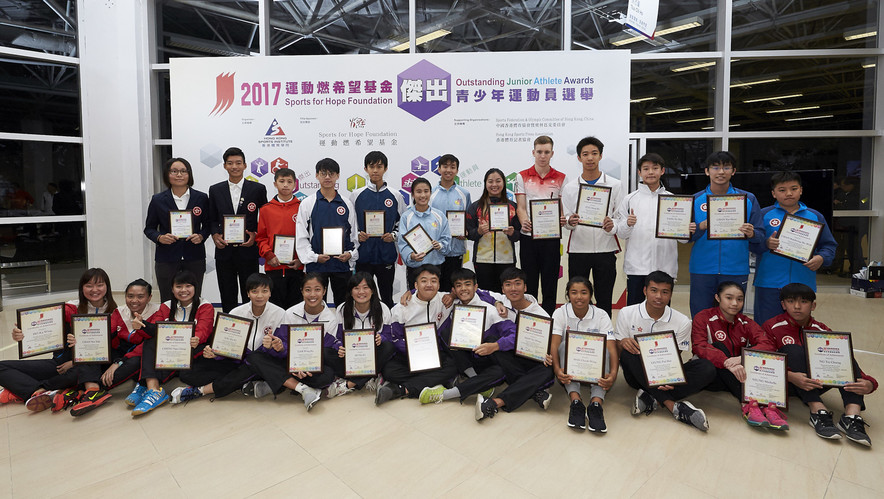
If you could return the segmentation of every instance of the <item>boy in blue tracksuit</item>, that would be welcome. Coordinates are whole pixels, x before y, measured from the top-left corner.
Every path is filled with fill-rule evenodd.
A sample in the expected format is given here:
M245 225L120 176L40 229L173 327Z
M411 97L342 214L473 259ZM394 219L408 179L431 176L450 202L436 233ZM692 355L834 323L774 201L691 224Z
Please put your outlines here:
M694 219L697 229L691 238L693 245L689 262L690 276L690 310L692 316L707 308L715 306L714 296L720 282L731 281L737 282L744 290L748 281L749 267L749 244L761 242L764 234L760 229L761 222L759 205L754 194L734 187L729 183L736 170L734 156L726 151L720 151L712 154L707 158L705 172L711 181L707 187L694 195ZM707 236L707 196L724 194L745 194L747 199L748 222L743 224L740 230L746 239L734 240L710 240Z
M451 154L446 154L440 157L438 165L440 180L439 184L433 188L429 204L435 209L446 215L446 211L466 211L471 204L471 196L467 190L456 184L455 180L459 169L459 159ZM450 244L443 248L441 253L445 258L441 265L442 277L440 290L446 293L450 292L453 284L450 276L463 265L463 258L466 251L466 235L451 238Z
M400 223L400 235L398 239L398 248L401 257L406 266L407 289L413 289L416 278L422 265L429 264L441 267L445 259L442 251L452 242L446 214L430 206L431 186L428 180L424 178L416 178L411 186L413 203L403 214ZM426 252L415 253L403 237L417 225L421 225L433 242L433 249ZM444 295L451 289L442 289Z
M365 156L364 167L370 181L366 186L355 191L350 198L358 214L357 219L360 258L355 267L357 272L368 272L376 277L381 301L390 308L394 306L392 295L396 268L397 252L396 242L400 217L406 208L403 198L399 193L388 188L383 176L388 169L388 159L385 154L379 151L371 151ZM364 211L384 211L384 235L371 237L366 231Z
M352 265L358 258L358 246L356 212L351 202L340 195L335 187L340 173L339 163L330 158L325 158L316 163L316 177L321 187L315 194L307 197L301 202L296 225L296 251L300 260L306 267L306 271L320 273L326 284L330 279L335 302L343 303L349 278L352 274ZM343 227L343 253L339 255L323 254L323 228Z
M758 228L764 235L764 239L760 242L752 244L752 251L756 253L759 259L756 267L755 286L754 318L757 323L763 324L769 319L782 313L779 295L782 287L791 283L805 284L816 292L816 271L822 266L828 266L833 261L837 245L824 217L817 211L809 208L800 201L802 190L801 178L799 174L789 171L773 174L771 181L772 194L776 201L774 205L761 209L762 226ZM787 214L793 215L822 223L823 227L812 258L804 264L770 252L778 247L780 223Z

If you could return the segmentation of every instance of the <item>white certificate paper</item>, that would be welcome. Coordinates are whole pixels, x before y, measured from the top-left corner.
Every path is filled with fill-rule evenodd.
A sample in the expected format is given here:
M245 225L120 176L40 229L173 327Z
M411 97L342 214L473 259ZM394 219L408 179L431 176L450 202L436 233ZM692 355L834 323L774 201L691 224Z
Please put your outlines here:
M579 219L578 224L593 227L601 228L604 224L604 220L608 215L612 188L608 187L585 184L580 184L578 196L577 212Z
M431 238L424 228L419 224L418 224L404 235L405 241L411 248L414 253L428 253L434 249L432 243L433 242Z
M344 227L324 227L322 230L322 254L333 256L338 256L343 254L344 250Z
M349 377L372 376L376 376L375 333L373 330L345 330L343 333L343 343L345 350L345 376Z
M465 211L457 210L447 210L446 215L448 221L450 232L452 237L466 237L465 222Z
M634 335L634 339L638 342L642 361L649 386L675 385L687 383L680 354L673 331Z
M194 233L193 222L191 211L170 211L170 233L175 237L179 239L185 239Z
M837 332L804 330L804 343L807 355L808 369L808 377L818 380L825 386L843 386L856 380L853 368L853 354L851 334L844 332Z
M246 239L245 224L245 216L239 215L225 215L223 219L223 239L229 244L240 244L245 243Z
M494 231L501 231L506 229L510 225L509 206L508 204L492 204L488 206L489 212L489 230Z
M549 347L551 342L552 320L553 319L523 312L519 312L516 321L515 355L538 361L543 362L549 352Z
M458 304L454 306L452 317L451 336L449 346L454 349L472 350L477 347L482 343L482 338L485 327L486 308L481 306L474 306Z
M276 234L278 235L274 235L274 245L273 252L281 264L289 264L294 260L296 239L294 236L282 235Z
M747 199L745 194L730 194L726 195L707 195L707 239L746 239L745 235L740 231L740 227L747 222Z
M771 252L800 262L805 263L812 258L822 231L825 224L805 218L787 214L781 222L778 234L779 246Z
M22 359L50 352L58 351L64 349L64 303L53 304L20 309L16 311L18 325L24 337L19 344L19 358Z
M772 403L784 409L788 409L787 373L786 364L786 354L750 349L742 349L742 361L746 374L746 380L743 384L743 392L742 401L747 402L751 399L756 400L760 405L765 406Z
M303 325L289 325L289 372L304 372L317 373L321 372L323 363L322 352L324 329L324 325L315 323Z
M192 352L190 342L193 335L195 323L191 322L171 322L164 321L156 323L157 331L156 339L157 343L155 369L182 370L191 368Z
M598 333L588 333L573 331L567 331L565 341L565 349L564 370L566 374L573 376L574 380L579 382L597 384L604 375L605 359L607 335Z
M558 199L530 200L530 213L532 228L532 235L533 239L561 239L561 207Z
M655 237L667 239L687 239L691 238L690 227L693 211L693 196L675 195L659 195L658 199L656 229Z
M405 327L405 333L407 353L411 372L420 372L440 368L441 366L436 336L436 328L434 323L427 323L415 325Z
M217 355L241 361L244 356L250 334L254 322L253 320L227 314L223 313L217 313L213 334L210 343L211 347Z
M76 342L73 349L73 364L106 363L111 362L110 343L110 314L84 314L82 315L73 315L71 326Z
M369 237L382 237L385 232L385 212L382 210L366 210L364 213L364 221L365 231Z

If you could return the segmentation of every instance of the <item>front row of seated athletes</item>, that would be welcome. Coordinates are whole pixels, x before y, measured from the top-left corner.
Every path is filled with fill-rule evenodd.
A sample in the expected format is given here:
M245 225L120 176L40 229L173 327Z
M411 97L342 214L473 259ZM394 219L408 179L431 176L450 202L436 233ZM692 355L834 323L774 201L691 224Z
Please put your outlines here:
M804 284L789 284L779 292L783 312L760 326L742 313L744 293L735 281L720 284L714 297L718 305L689 318L669 306L674 280L662 271L650 272L645 281L643 302L620 309L615 325L604 311L592 304L593 286L584 276L571 277L566 286L568 302L553 312L553 334L550 352L542 363L514 355L516 317L519 312L548 316L534 297L526 293L525 272L512 266L500 275L502 294L481 290L471 269L453 271L451 294L440 293L441 270L433 264L423 264L415 275L415 295L407 293L392 310L382 303L373 277L361 271L349 277L344 302L334 310L325 305L326 281L317 273L307 273L302 283L303 301L286 310L269 301L274 283L266 275L255 273L247 279L249 301L233 309L231 314L255 320L242 362L217 356L208 343L215 316L214 306L195 295L197 277L186 269L174 276L170 300L158 306L151 303L152 286L141 278L127 285L124 305L115 305L107 272L99 268L88 269L80 279L78 299L65 304L66 327L75 313L110 313L114 362L106 366L71 363L74 335L67 334L67 347L44 360L0 360L0 403L24 402L31 411L71 409L72 416L81 416L104 404L111 396L109 390L131 379L137 383L125 401L136 417L168 403L177 404L210 395L215 400L237 391L256 398L289 390L300 394L308 412L325 395L331 398L366 388L375 392L376 406L401 398L417 398L424 404L476 396L475 420L491 419L501 411L512 412L531 399L546 411L552 397L548 389L557 379L571 399L567 425L577 430L607 431L602 405L621 368L627 384L637 390L631 414L650 414L662 405L676 420L706 432L709 427L705 412L684 399L703 390L731 392L741 403L741 414L750 426L782 430L789 429L785 414L773 406L761 406L755 401L741 402L741 384L747 378L739 357L744 347L787 353L789 391L810 407L810 423L821 438L839 439L842 433L854 442L871 446L862 416L863 397L877 389L877 381L854 364L855 381L840 388L845 410L837 422L822 401L823 384L808 377L801 329L830 330L811 316L816 305L814 291ZM684 365L686 385L649 387L643 372L636 333L673 330L680 350L695 353ZM564 335L568 330L606 334L606 375L589 389L589 404L584 404L581 384L563 371ZM192 369L179 372L184 385L167 393L163 385L179 373L155 369L157 321L194 321ZM288 372L288 324L319 323L325 324L324 364L320 373ZM450 316L454 302L486 307L483 342L471 352L449 348ZM344 363L343 330L374 329L378 377L346 377ZM405 343L405 326L431 322L436 324L441 368L415 373L410 372ZM23 339L17 324L11 332L15 342Z

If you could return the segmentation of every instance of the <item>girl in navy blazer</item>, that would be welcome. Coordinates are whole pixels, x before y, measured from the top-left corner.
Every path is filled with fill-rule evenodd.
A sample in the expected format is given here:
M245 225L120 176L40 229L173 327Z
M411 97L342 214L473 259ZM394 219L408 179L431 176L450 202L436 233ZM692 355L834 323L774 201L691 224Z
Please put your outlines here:
M198 284L196 295L199 297L206 268L206 254L203 244L210 234L210 226L208 222L208 196L204 193L191 188L194 182L191 164L185 158L171 158L163 165L163 181L170 188L153 196L148 207L144 231L145 236L156 244L155 259L156 287L160 290L162 302L171 300L172 279L179 270L189 270L197 276ZM171 211L188 211L192 214L193 232L188 237L180 239L171 234L171 227L170 215Z

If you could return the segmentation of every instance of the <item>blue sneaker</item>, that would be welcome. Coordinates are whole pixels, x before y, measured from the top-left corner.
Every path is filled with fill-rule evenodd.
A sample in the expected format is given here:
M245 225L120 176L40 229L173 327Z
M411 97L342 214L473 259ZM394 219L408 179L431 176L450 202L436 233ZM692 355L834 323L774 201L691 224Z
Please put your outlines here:
M196 399L201 397L204 395L197 387L185 386L183 387L178 387L171 392L171 398L170 403L174 405Z
M144 397L147 387L143 385L137 384L133 390L127 397L125 400L126 405L130 407L135 407L141 402Z
M170 397L161 387L159 390L148 390L140 403L132 411L132 416L138 416L151 411L169 401Z

